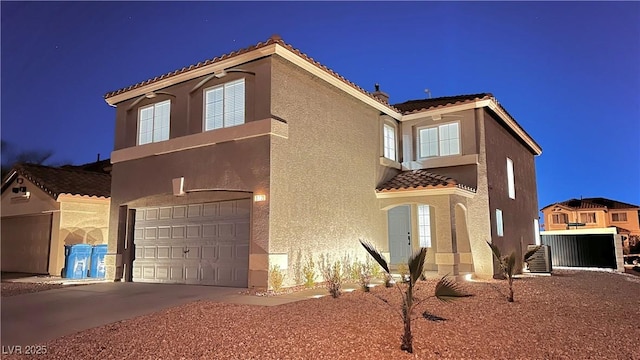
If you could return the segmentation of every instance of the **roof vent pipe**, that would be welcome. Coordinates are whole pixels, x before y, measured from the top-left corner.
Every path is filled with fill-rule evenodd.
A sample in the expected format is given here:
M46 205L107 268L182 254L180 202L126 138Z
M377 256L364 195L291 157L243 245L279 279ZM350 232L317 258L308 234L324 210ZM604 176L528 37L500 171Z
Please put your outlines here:
M380 86L377 82L375 85L375 91L371 94L375 97L383 102L387 104L389 103L389 95L381 91L380 90Z

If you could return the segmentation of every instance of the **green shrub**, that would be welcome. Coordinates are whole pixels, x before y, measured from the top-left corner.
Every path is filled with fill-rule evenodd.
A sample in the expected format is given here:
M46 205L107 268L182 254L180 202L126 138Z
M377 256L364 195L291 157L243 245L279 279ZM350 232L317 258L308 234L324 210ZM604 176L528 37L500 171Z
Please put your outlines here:
M313 288L315 284L316 275L315 270L315 265L311 254L308 254L302 268L302 272L304 277L304 284L306 288Z
M322 273L327 289L333 298L338 298L341 294L342 284L344 280L344 274L341 262L337 261L331 264L327 261L323 269L322 268Z
M276 292L280 291L284 282L285 277L285 273L282 271L278 265L274 265L270 267L269 274L269 284L274 291Z

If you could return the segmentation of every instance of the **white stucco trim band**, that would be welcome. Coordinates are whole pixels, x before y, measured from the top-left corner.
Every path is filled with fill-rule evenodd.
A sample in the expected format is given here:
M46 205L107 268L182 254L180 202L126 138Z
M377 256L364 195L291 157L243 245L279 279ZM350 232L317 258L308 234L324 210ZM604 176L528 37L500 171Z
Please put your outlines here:
M376 197L379 199L394 198L411 197L426 196L449 195L458 195L469 198L473 198L475 196L475 192L464 189L457 187L447 187L443 188L430 188L424 189L402 190L398 190L383 192L376 192Z
M114 164L125 161L171 153L191 149L202 147L224 142L242 140L262 136L276 136L284 138L288 138L288 125L272 118L269 118L260 120L248 122L241 125L213 130L203 132L174 138L164 141L126 148L111 152L111 163Z

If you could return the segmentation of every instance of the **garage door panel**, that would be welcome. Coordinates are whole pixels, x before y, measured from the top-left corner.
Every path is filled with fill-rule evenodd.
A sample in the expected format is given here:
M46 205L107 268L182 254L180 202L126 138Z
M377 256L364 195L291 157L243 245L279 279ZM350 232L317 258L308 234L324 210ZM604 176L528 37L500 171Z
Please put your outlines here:
M171 267L167 266L158 265L156 268L156 278L160 280L169 280L170 268Z
M187 217L189 218L200 217L202 213L202 205L200 204L196 204L198 205L189 205L187 211Z
M218 254L217 250L217 246L207 245L206 245L202 247L202 259L204 260L208 260L213 261L217 260Z
M184 277L184 270L182 265L179 266L173 265L171 266L170 267L170 279L173 280L182 281Z
M170 237L171 231L171 227L167 226L161 226L163 227L158 227L157 236L158 239L169 239Z
M135 230L144 229L144 239L136 237L136 249L142 248L146 250L143 257L138 257L138 250L134 264L134 281L165 282L233 286L246 287L248 278L249 239L250 235L249 214L251 202L247 200L159 207L136 210L145 214L142 220L136 221ZM154 270L146 270L149 266ZM144 269L137 272L138 267Z
M172 226L171 229L172 229L172 233L171 237L174 239L182 239L186 238L186 226Z
M219 212L219 204L217 203L208 203L210 204L205 204L203 205L202 214L203 217L209 217L218 216Z
M164 207L159 209L159 214L158 218L161 220L170 219L172 218L172 208L170 207Z
M180 246L172 246L171 249L171 259L183 259L184 257L184 247Z
M235 250L236 248L236 260L244 259L248 259L249 257L249 246L248 244L246 245L236 245ZM247 265L248 267L248 263L247 261Z
M0 260L2 271L48 274L48 262L51 233L51 214L43 214L45 215L25 216L6 218L1 219L1 232L0 236L1 242L1 246L0 250L1 256Z
M187 238L197 238L201 237L201 226L199 225L188 225L187 228Z
M158 246L157 249L157 258L160 259L169 259L171 247L167 246Z
M201 247L196 245L194 246L186 246L184 257L185 259L194 260L198 260L200 259L200 255Z
M203 224L202 227L202 237L207 238L212 238L217 236L218 232L218 225L214 224Z

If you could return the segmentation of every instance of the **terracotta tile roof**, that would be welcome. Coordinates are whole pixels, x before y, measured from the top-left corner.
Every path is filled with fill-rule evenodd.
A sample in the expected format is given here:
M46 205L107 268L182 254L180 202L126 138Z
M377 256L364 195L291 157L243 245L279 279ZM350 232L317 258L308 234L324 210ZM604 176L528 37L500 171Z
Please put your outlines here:
M618 201L605 198L597 197L599 198L594 198L572 199L565 201L552 204L544 207L543 209L553 206L558 205L566 207L573 209L592 209L590 208L599 209L627 209L640 208L640 206L626 203Z
M59 168L33 164L24 163L16 165L13 169L17 175L24 177L36 185L55 199L61 194L84 195L102 197L110 197L111 182L111 178L110 174L101 172L80 170L76 168Z
M385 192L399 190L412 190L436 188L441 188L456 187L475 192L475 190L459 183L454 179L441 175L436 174L423 169L418 170L411 170L402 172L397 175L385 183L376 188L376 192Z
M399 111L386 102L376 97L371 93L358 86L324 65L315 60L291 45L286 43L279 35L272 35L267 41L258 43L254 45L216 57L170 72L164 74L130 86L106 93L104 99L135 89L150 84L190 71L246 53L255 50L274 44L279 44L307 61L350 86L375 100L391 108L392 110Z
M613 226L615 227L618 234L624 234L622 233L629 234L631 233L631 231L617 226Z
M408 114L438 107L443 107L451 105L454 105L492 98L494 96L490 93L478 93L480 94L475 94L451 96L424 99L412 100L397 104L393 104L394 107L402 111L403 114Z

